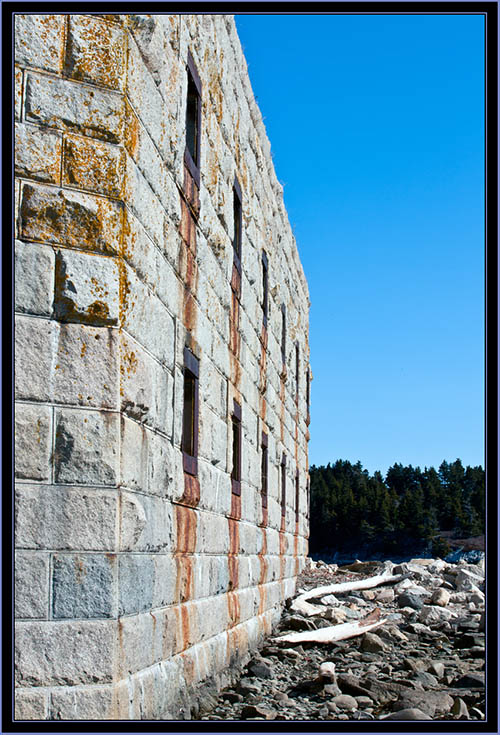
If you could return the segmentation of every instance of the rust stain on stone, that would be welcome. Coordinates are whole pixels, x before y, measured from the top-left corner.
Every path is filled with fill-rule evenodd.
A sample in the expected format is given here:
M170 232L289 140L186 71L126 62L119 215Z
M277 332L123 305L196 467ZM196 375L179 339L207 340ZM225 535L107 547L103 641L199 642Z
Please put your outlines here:
M191 508L181 505L175 504L175 513L177 533L177 553L194 553L196 545L197 533L197 512Z
M184 492L179 502L190 507L195 507L198 505L200 497L200 485L198 477L193 476L187 473L184 473Z
M267 553L267 534L268 508L263 508L262 531L263 537L261 550L258 555L260 567L260 574L258 586L259 594L259 603L258 614L261 615L266 611L267 596L266 587L268 566L268 562L266 557Z

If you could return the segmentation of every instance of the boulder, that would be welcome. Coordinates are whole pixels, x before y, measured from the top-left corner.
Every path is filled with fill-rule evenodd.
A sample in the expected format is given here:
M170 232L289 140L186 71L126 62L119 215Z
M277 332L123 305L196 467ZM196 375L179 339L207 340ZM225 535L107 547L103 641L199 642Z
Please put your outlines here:
M368 632L363 635L361 642L360 649L365 652L378 653L384 651L386 648L386 646L382 640L377 634Z
M352 695L342 694L335 697L331 700L331 704L334 704L338 710L348 710L350 711L358 709L358 702Z
M402 709L380 718L382 720L398 720L402 721L419 720L432 720L432 717L427 714L421 710L417 708L413 707L414 708L408 708Z
M397 603L400 608L408 607L414 610L420 611L423 606L423 602L420 596L416 594L409 592L404 592L399 594L397 599Z
M408 688L406 692L402 693L392 706L394 712L404 709L414 707L420 709L431 717L442 714L447 714L453 705L453 698L445 692L424 691L419 689L410 689Z
M424 605L420 611L419 616L419 621L429 625L433 625L440 624L455 617L454 613L442 607L431 605Z
M445 668L443 663L435 661L432 661L427 670L432 674L436 676L438 679L442 679L445 673Z
M244 706L241 712L241 719L245 720L247 719L256 717L263 718L266 720L274 720L278 714L277 711L260 704L250 704Z
M431 598L431 602L433 605L437 605L442 607L446 607L450 600L450 593L446 590L442 588L439 588L434 591Z

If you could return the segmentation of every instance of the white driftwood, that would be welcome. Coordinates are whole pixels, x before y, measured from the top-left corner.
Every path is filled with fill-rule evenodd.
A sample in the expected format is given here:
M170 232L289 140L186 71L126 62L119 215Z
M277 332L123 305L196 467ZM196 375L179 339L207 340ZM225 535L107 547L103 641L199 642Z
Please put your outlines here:
M304 603L311 598L318 598L330 593L334 594L347 592L352 590L369 589L384 584L391 583L395 583L403 579L407 575L392 575L386 573L361 580L334 584L318 587L310 590L300 595L294 599L290 606L291 610L298 612L304 615L313 615L318 613L316 609L313 613L312 608L318 607L308 603L309 608L304 606Z
M308 602L300 597L298 597L292 602L291 609L295 612L299 613L302 615L307 616L318 615L325 612L325 605L315 605Z
M326 627L316 630L288 634L275 638L274 641L292 644L299 644L303 642L328 643L342 640L364 634L381 626L387 621L387 618L380 619L380 609L376 608L372 613L363 619L355 622Z

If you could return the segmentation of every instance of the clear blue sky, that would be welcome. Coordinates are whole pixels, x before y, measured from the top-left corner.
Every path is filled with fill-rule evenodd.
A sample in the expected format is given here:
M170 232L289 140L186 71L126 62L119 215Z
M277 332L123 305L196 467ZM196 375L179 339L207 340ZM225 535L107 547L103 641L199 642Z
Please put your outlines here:
M437 467L443 459L484 466L484 27L482 16L324 15L236 15L236 25L249 67L252 86L263 115L287 209L311 292L310 331L312 382L310 464L325 464L339 458L361 462L366 469L386 471L394 462Z

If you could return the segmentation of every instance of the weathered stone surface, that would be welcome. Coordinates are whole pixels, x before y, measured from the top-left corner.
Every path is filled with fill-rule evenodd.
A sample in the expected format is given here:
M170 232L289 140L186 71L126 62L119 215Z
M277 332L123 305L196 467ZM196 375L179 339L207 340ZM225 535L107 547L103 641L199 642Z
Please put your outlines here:
M15 14L15 60L19 65L44 69L45 70L58 72L61 68L62 54L63 50L65 15L45 15Z
M17 123L15 127L15 175L25 178L33 179L43 182L59 184L60 180L62 145L62 138L60 133L24 123Z
M125 42L123 29L105 20L87 15L71 15L69 19L69 24L64 71L65 75L77 80L88 81L113 88L117 88L121 86L123 76L125 55Z
M38 691L35 689L23 689L17 688L15 691L15 697L14 720L43 720L47 718L48 710L48 701L49 697L47 691Z
M119 314L119 272L118 265L113 258L67 250L57 250L55 258L55 276L54 317L60 321L90 324L94 326L109 326L118 324Z
M26 73L25 114L27 121L41 124L48 127L71 131L102 140L119 143L123 112L123 100L120 94L60 78L49 77L31 72Z
M172 317L158 299L145 287L128 266L124 266L122 270L122 289L123 297L120 304L121 312L121 327L133 337L152 354L155 358L169 369L173 370L174 342L174 322Z
M25 404L17 404L15 412L15 474L17 478L34 480L47 481L51 480L51 466L50 462L52 445L52 409L48 407Z
M173 517L173 509L170 503L158 498L123 492L120 506L121 514L120 522L121 526L120 547L121 551L174 551L175 531Z
M65 138L64 147L63 174L63 184L111 197L119 198L122 190L125 166L124 153L118 146L78 136L71 135Z
M85 484L90 485L115 485L118 474L118 463L117 440L119 429L117 414L106 411L90 411L63 409L56 409L55 419L54 475L56 482Z
M80 249L114 254L118 250L122 221L122 209L118 203L74 191L56 189L38 185L25 184L22 189L20 211L20 238L34 241L73 247Z
M87 683L96 684L110 682L113 675L113 648L116 631L116 623L112 621L87 621L22 622L16 623L15 640L16 683L21 686L49 686L53 685L68 686ZM57 647L53 644L57 639Z
M116 700L115 688L112 684L98 687L74 687L70 689L63 688L60 690L56 689L51 692L50 703L50 719L59 720L100 720L115 719L121 715Z
M17 396L53 412L54 448L45 487L20 482L17 492L16 534L21 550L51 555L51 594L44 593L46 625L19 641L20 681L38 687L57 687L43 716L58 719L159 719L198 716L198 704L213 704L212 695L202 693L207 676L218 686L231 682L233 663L241 662L278 620L281 601L291 594L307 548L305 506L300 498L299 527L295 526L292 460L288 468L288 507L282 534L280 499L271 492L265 519L260 494L260 432L269 433L269 487L279 487L279 463L282 450L299 465L302 492L306 465L305 380L296 405L293 379L280 383L281 302L286 302L289 333L286 360L289 376L294 374L294 339L300 343L300 371L307 363L307 288L270 159L270 146L252 96L233 22L220 17L67 15L58 45L58 70L22 60L15 81L24 94L24 111L18 96L18 176L33 181L17 183L19 271L26 273L19 296ZM198 478L185 480L180 449L184 418L184 345L200 356ZM203 85L199 190L184 168L188 46L196 62ZM244 221L240 301L231 298L233 215L233 185L235 174L241 184ZM228 413L234 396L243 406L242 496L231 497L231 425ZM276 287L270 294L268 349L261 352L261 242L265 242ZM182 211L192 207L189 242L182 242ZM89 643L79 625L100 623ZM270 659L271 684L278 671Z
M48 596L49 554L17 551L15 557L14 569L15 573L15 619L48 619Z
M114 409L118 409L118 336L115 330L76 324L61 324L58 330L57 347L51 373L51 383L53 387L53 398L60 403Z
M114 591L113 587L116 565L116 556L107 554L91 555L90 554L66 555L54 555L52 566L52 609L54 618L106 618L115 616Z
M16 487L15 526L16 545L20 548L29 549L55 549L66 550L81 549L105 551L115 551L116 541L117 501L115 492L85 488L67 488L20 484Z
M52 397L51 375L52 369L52 356L57 336L57 325L48 320L29 317L17 316L15 330L15 395L17 399L39 401L51 401Z
M164 435L171 436L173 418L172 414L173 378L169 371L156 360L137 343L122 333L120 343L120 396L122 413L134 419L151 427L160 429ZM170 326L170 316L166 324L167 333Z
M119 603L118 612L120 616L144 611L152 607L155 576L155 561L153 557L142 555L129 555L119 557Z
M14 108L15 120L20 120L21 116L22 104L22 96L23 74L22 70L16 67L15 70L15 77L14 100Z
M54 254L51 248L16 241L15 246L15 312L28 313L45 316L50 316L52 312L54 281Z

